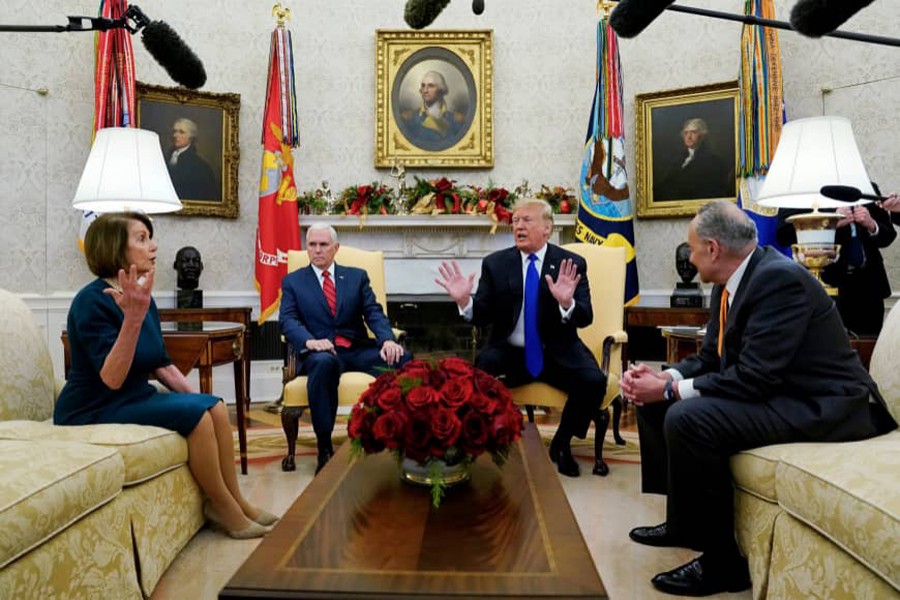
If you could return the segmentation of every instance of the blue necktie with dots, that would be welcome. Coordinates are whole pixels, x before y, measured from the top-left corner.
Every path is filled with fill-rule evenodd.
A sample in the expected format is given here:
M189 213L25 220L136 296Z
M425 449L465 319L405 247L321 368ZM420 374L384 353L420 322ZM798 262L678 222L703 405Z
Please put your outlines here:
M543 366L543 355L538 327L538 306L539 276L535 264L537 258L535 254L528 255L529 264L526 271L524 303L524 331L525 345L524 343L526 366L531 376L536 377L541 373Z

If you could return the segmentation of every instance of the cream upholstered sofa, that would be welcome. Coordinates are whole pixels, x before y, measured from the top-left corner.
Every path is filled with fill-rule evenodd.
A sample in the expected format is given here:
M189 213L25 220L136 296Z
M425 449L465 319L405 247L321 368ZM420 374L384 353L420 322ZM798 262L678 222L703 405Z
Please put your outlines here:
M736 534L740 547L749 560L754 600L803 598L900 599L900 430L896 430L866 441L833 444L803 443L768 446L744 452L732 457L731 467L735 485ZM895 420L900 422L900 369L896 360L900 353L900 306L895 306L890 312L875 347L869 368Z
M167 567L203 524L201 493L187 467L187 442L176 433L161 428L131 425L54 426L50 420L59 384L54 380L51 360L43 337L26 305L10 293L0 289L0 598L30 599L65 598L148 598Z

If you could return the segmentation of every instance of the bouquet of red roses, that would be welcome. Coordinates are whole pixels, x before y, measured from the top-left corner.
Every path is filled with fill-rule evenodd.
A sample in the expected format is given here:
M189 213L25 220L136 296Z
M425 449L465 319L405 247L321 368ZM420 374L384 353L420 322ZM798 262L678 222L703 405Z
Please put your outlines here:
M436 362L412 360L399 370L382 374L367 389L353 408L348 428L354 455L377 453L385 449L393 451L399 460L407 458L427 467L441 464L469 466L481 453L489 452L496 464L502 465L508 456L511 444L521 437L522 416L503 383L485 372L475 368L467 361L457 358L449 358ZM445 489L438 476L432 478L432 501L437 507ZM431 474L439 475L439 469L430 469Z

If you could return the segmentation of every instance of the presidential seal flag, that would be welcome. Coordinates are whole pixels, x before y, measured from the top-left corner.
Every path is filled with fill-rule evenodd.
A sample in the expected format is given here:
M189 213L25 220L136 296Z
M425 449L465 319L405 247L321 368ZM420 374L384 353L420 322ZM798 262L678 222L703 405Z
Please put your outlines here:
M608 24L608 8L604 8L604 14L597 25L597 58L596 83L580 175L580 199L575 232L576 237L583 242L626 247L627 259L625 305L637 304L639 297L638 275L634 245L633 209L627 182L623 114L622 76L617 35Z
M95 32L95 80L94 117L92 133L92 142L97 130L108 127L133 127L136 107L135 65L130 32L123 28ZM123 19L128 8L126 0L102 0L98 12L99 17L114 20ZM80 227L78 245L83 250L84 237L89 226L100 215L93 211L83 211Z
M263 152L259 194L258 223L255 253L255 284L260 296L260 325L278 309L281 296L281 281L287 271L287 251L301 249L298 217L297 190L294 175L292 149L298 145L298 135L291 35L280 20L271 39L268 81L262 133Z
M789 249L779 246L776 241L777 209L759 206L756 201L774 154L785 118L779 43L777 29L758 25L743 25L741 42L740 105L740 174L738 204L757 225L759 245L773 245L789 256ZM745 15L775 20L774 0L745 0Z

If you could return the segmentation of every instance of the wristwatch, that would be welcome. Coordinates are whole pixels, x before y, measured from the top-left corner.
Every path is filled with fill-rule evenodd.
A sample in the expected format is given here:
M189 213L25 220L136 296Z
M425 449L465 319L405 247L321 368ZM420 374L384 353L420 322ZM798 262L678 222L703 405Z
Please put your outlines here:
M666 382L664 390L664 401L671 402L676 400L673 382L671 379Z

